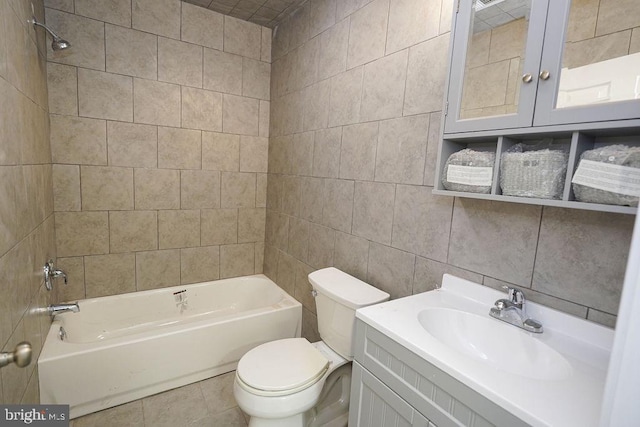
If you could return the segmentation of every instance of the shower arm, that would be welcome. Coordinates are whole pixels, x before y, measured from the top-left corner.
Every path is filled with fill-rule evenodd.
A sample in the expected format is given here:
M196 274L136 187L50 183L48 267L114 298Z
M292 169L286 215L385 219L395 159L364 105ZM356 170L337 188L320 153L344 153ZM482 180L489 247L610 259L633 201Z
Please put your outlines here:
M36 20L35 16L33 16L31 21L30 19L28 22L41 27L45 29L52 37L54 40L58 40L61 38L60 37L45 25L41 23Z

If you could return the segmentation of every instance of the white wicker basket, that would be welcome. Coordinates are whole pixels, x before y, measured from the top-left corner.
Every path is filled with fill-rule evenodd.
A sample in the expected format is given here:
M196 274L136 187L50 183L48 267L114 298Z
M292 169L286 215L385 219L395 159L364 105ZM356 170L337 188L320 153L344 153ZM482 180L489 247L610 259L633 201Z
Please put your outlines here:
M470 149L464 149L451 155L447 160L444 167L442 175L442 182L445 189L455 191L490 194L491 189L491 185L495 160L495 152L477 151ZM455 167L458 173L455 178L452 173Z
M501 159L500 182L503 195L523 197L528 197L550 199L561 199L566 175L568 157L565 151L544 149L545 150L517 152L503 152Z

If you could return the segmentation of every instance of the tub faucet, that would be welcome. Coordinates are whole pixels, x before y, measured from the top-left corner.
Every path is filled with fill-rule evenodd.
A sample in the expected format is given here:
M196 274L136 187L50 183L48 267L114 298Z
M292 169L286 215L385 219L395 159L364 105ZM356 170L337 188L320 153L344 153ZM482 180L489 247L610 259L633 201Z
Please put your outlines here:
M492 317L523 329L529 332L540 333L544 331L541 323L528 317L526 313L525 300L524 293L520 290L515 288L504 286L507 291L508 298L499 299L495 302L495 306L491 308L489 313Z
M53 317L55 315L67 312L79 312L80 308L77 302L75 303L66 304L50 305L48 307L48 311L49 315Z

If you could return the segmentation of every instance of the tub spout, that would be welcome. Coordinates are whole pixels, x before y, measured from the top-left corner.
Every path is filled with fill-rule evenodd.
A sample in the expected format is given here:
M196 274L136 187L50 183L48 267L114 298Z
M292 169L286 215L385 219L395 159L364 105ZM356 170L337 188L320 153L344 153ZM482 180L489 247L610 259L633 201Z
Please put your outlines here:
M52 305L48 306L48 311L50 315L52 317L58 314L64 313L67 312L79 312L80 308L77 302L76 303Z

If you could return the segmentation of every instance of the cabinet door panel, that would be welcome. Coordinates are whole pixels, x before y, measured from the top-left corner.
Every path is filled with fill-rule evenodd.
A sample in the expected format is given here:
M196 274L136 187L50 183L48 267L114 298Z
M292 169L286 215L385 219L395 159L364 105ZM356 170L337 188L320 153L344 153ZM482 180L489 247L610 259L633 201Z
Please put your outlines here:
M510 0L498 1L474 0L460 2L460 11L456 14L447 111L445 125L446 133L531 126L538 82L537 78L542 45L548 0Z
M640 118L640 2L625 0L608 0L600 2L593 0L554 0L550 4L541 68L542 72L549 72L539 83L534 125L545 125Z

